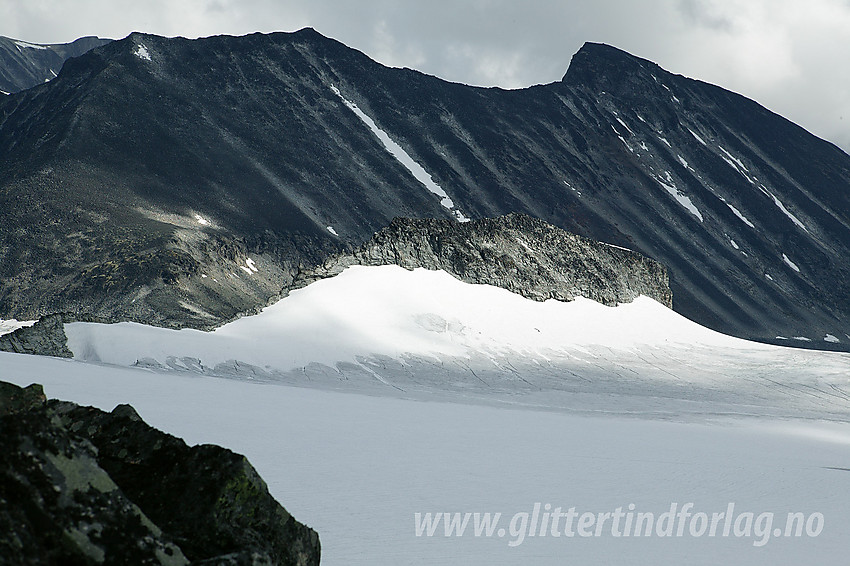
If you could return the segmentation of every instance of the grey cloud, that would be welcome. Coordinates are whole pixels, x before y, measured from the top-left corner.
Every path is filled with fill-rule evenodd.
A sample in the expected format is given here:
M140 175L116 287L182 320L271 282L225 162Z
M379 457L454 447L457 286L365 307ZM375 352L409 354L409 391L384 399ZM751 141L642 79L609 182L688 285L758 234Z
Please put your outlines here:
M679 0L678 7L686 20L695 25L720 31L731 32L734 27L732 20L725 16L718 14L715 9L703 0Z

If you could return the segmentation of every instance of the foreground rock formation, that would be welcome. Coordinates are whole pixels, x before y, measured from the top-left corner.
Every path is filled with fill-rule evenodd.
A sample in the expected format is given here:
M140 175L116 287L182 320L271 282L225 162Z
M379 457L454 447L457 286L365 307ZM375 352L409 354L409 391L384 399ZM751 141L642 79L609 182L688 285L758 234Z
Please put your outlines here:
M269 493L266 484L244 457L220 447L208 445L189 447L181 440L146 425L130 406L120 405L110 413L71 403L46 399L41 387L35 384L23 389L0 381L0 486L0 564L262 564L307 565L320 563L319 535L293 518Z

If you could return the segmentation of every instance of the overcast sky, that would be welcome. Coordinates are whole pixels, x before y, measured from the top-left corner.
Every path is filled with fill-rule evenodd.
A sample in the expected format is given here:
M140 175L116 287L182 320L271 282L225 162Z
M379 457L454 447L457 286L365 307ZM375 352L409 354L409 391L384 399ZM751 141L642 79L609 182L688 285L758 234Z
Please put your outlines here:
M87 34L120 39L133 31L185 37L296 30L309 25L387 65L411 67L449 80L478 85L514 88L560 80L573 54L586 41L608 43L659 64L670 71L714 83L747 96L850 151L850 0L467 0L73 0L0 0L0 35L38 43L66 42Z

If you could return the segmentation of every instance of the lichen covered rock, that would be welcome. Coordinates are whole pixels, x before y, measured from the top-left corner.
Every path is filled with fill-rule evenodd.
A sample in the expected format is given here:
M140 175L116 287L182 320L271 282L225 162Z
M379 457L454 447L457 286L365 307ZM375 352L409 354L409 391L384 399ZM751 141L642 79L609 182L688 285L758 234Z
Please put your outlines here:
M129 405L120 405L110 413L61 401L47 401L39 385L23 388L0 382L0 491L0 564L247 564L318 565L321 552L317 533L295 520L269 493L266 484L243 456L213 445L189 447L181 440L148 426Z

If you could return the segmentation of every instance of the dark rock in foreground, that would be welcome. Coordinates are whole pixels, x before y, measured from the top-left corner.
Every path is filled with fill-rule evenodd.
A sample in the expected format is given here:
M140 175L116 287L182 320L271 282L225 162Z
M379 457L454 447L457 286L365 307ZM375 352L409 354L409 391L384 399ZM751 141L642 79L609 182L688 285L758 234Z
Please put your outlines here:
M541 301L549 299L568 301L580 296L611 306L631 301L641 294L672 308L672 298L665 266L635 252L602 243L564 231L541 220L519 213L504 216L463 223L445 220L398 218L353 252L335 257L316 269L305 271L296 280L295 286L303 286L317 279L334 276L350 265L382 265L393 264L410 269L421 267L433 270L443 270L466 282L498 286L531 299Z
M270 496L266 485L244 457L213 445L189 447L181 440L146 425L131 407L122 404L110 413L61 401L47 401L40 386L34 384L24 389L0 381L0 449L5 456L0 462L0 564L271 564L304 565L320 563L319 535L293 518Z

